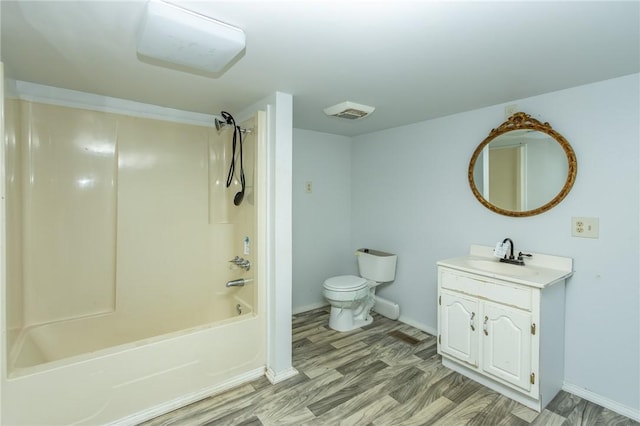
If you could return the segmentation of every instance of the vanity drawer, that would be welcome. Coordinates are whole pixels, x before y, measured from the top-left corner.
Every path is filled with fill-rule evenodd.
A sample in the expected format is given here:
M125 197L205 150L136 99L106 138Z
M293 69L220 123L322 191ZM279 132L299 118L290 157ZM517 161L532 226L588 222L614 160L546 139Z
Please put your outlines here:
M440 275L441 283L441 287L447 289L490 300L503 304L513 306L530 311L532 307L532 289L528 287L515 285L501 282L495 280L490 282L488 277L486 282L480 277L472 277L452 271L446 269L442 269Z

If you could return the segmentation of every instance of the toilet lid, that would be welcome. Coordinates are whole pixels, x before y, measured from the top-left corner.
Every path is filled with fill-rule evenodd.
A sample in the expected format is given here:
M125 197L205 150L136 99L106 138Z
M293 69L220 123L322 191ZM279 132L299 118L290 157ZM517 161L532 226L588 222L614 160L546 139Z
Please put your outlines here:
M358 290L367 286L367 280L361 277L352 275L341 275L343 276L338 276L327 279L324 283L324 287L329 290L338 291L351 291Z

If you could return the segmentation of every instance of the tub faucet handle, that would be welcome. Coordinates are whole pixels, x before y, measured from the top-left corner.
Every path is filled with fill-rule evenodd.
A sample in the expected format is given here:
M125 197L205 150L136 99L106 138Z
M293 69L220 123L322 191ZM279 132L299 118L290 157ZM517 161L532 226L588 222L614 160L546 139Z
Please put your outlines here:
M241 267L241 268L247 270L245 271L249 271L251 266L250 261L248 260L244 260L237 265Z
M231 260L229 262L247 271L249 271L251 266L250 261L247 259L242 258L238 256L236 256ZM231 267L231 269L236 269L232 267Z

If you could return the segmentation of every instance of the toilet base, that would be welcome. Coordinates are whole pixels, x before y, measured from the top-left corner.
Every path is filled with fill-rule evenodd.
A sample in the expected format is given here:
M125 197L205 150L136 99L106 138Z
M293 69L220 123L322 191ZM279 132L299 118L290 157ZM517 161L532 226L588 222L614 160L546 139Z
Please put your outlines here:
M365 316L359 315L354 316L353 310L348 308L340 308L332 306L330 311L329 326L332 329L341 332L350 331L370 324L374 321L368 311Z

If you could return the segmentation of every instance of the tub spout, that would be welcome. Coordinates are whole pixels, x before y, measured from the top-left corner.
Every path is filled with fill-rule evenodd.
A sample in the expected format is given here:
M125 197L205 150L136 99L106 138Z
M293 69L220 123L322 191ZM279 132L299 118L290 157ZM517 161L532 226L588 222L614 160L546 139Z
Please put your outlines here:
M226 287L241 287L248 283L252 281L252 279L248 279L241 278L233 280L227 282L226 285Z
M231 287L244 286L245 284L245 280L241 278L239 279L237 279L229 281L226 283L226 287Z

